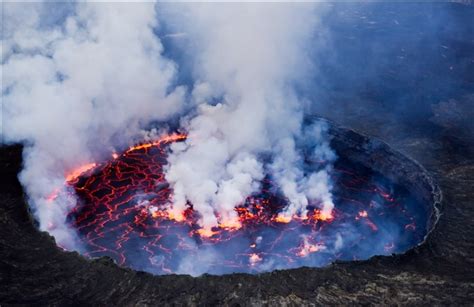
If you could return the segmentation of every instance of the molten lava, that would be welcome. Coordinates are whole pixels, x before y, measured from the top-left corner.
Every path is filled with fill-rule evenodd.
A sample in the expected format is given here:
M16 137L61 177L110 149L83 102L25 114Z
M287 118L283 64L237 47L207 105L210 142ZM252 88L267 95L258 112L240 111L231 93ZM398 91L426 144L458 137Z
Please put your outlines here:
M248 197L244 203L234 208L239 218L238 223L222 223L211 229L200 228L197 223L198 216L190 203L186 211L176 213L169 209L173 193L165 179L163 168L166 164L168 145L184 140L187 136L180 134L172 134L153 142L136 145L120 154L114 153L112 160L100 164L92 163L81 167L66 176L67 186L77 195L78 204L69 214L69 223L75 227L85 247L87 256L110 256L120 264L157 274L176 273L205 273L257 272L302 266L323 266L335 260L364 259L377 254L387 254L404 251L422 240L426 231L417 227L417 223L424 223L423 217L411 206L416 202L406 191L367 169L341 160L334 171L336 210L331 214L320 212L318 203L311 204L306 217L287 217L280 214L287 204L268 175L262 182L261 192Z

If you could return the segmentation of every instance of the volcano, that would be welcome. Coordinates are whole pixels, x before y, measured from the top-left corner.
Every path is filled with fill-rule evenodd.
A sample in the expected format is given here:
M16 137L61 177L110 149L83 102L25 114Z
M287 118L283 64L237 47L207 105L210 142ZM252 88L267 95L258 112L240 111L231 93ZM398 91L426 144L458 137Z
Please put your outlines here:
M383 148L383 144L372 143L350 148L358 136L354 134L341 134L333 130L333 144L338 150L339 158L335 164L331 174L334 184L335 210L329 216L320 210L317 202L310 204L307 215L284 219L278 214L288 205L288 201L282 194L269 175L261 182L261 191L248 197L244 202L235 208L239 218L238 225L222 224L207 231L198 225L197 215L191 202L183 213L173 214L168 208L174 193L165 179L164 172L169 144L185 140L186 135L178 134L168 135L154 141L133 146L103 163L92 163L80 167L67 176L67 183L70 193L77 195L77 204L68 216L69 223L77 232L86 256L91 257L109 256L120 265L156 274L184 273L196 275L204 273L225 274L238 272L253 273L306 266L321 267L338 260L356 260L367 259L375 255L387 255L404 252L422 242L431 228L436 211L427 189L418 182L414 185L409 176L399 176L396 171L404 168L382 156L374 156L372 151ZM326 162L309 160L305 163L311 168L317 168Z
M473 218L474 150L473 124L474 86L474 9L472 0L457 0L444 3L327 3L310 15L285 8L276 16L265 6L259 15L249 10L218 9L216 5L198 14L163 4L130 5L81 3L6 3L2 7L5 16L2 105L3 109L0 160L0 305L200 306L427 305L471 305L474 300L474 229ZM311 202L304 214L281 219L278 214L289 202L280 191L281 182L262 167L266 157L253 156L262 166L257 186L246 200L224 207L238 223L227 224L214 215L213 228L203 230L201 204L177 200L179 193L189 199L189 186L178 191L175 183L186 176L186 170L166 183L167 163L177 161L174 148L186 146L195 134L187 124L203 104L231 103L245 96L249 107L237 113L227 138L248 130L240 145L251 147L262 138L250 122L261 123L255 115L262 111L276 126L292 126L294 115L273 116L293 100L298 100L297 112L306 117L316 113L347 128L330 124L330 148L337 156L328 172L334 208L330 215L322 214L319 202ZM189 134L188 139L154 143L140 130L176 120ZM301 151L296 151L308 170L319 169L324 161L312 160ZM268 105L256 104L255 91L269 93ZM189 157L187 165L206 165L203 158ZM312 137L295 130L291 135L304 141ZM206 172L193 177L194 183L206 177ZM180 210L169 211L170 202ZM271 148L276 158L280 149Z

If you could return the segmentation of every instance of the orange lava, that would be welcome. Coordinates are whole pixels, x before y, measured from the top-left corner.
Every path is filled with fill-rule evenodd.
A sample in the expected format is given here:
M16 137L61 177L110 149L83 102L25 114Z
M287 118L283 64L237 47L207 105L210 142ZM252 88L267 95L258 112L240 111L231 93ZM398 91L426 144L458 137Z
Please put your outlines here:
M196 233L200 236L205 238L209 238L219 233L218 231L214 231L211 229L203 228L201 228L195 231L195 233Z
M254 265L261 261L262 261L262 257L259 255L255 253L253 254L251 254L249 258L250 265Z
M154 146L158 146L164 143L168 143L180 141L185 140L187 136L186 134L181 134L176 133L164 136L157 140L152 142L131 146L125 153L129 153L137 150L149 148Z
M140 144L135 146L131 146L125 153L130 153L137 150L149 148L155 146L159 146L164 143L168 143L185 140L187 136L186 134L173 133L169 135L164 136L159 139L152 142ZM96 163L87 163L89 164L82 165L73 170L66 175L66 182L70 182L76 180L80 176L86 172L94 168L99 165ZM117 159L119 156L115 151L112 155L113 159Z
M95 163L90 163L83 165L73 170L68 174L66 176L66 181L69 182L70 182L76 179L81 175L86 172L96 167L98 165Z
M276 222L281 223L290 223L292 219L293 218L282 215L278 215L275 219Z

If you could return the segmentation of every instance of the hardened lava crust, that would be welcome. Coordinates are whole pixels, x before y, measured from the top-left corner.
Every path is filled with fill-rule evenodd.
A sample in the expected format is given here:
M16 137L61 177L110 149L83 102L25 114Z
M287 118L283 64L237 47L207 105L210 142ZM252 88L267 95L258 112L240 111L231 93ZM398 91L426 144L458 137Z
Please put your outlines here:
M0 187L0 304L49 305L214 305L240 306L281 305L362 304L454 304L474 301L474 266L472 238L474 234L472 222L474 191L473 187L474 163L460 152L447 155L445 149L427 145L423 142L408 141L401 151L417 159L419 163L393 149L380 140L331 124L332 146L338 154L376 170L392 180L405 186L430 206L429 232L423 243L400 255L376 256L366 261L337 262L323 268L303 268L258 274L232 274L220 276L204 275L196 278L184 275L157 276L120 267L109 258L88 259L74 252L63 252L48 233L38 231L30 214L24 193L17 177L22 162L20 145L1 147L0 152L0 168L2 172ZM429 154L424 154L424 150L430 150Z

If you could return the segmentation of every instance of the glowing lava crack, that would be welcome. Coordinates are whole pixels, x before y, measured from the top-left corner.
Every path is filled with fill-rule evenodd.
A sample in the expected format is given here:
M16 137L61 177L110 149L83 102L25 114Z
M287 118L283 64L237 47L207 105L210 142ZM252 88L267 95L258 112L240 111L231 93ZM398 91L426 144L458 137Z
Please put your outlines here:
M78 200L76 207L69 213L68 222L76 229L88 256L110 256L120 264L156 274L177 273L200 274L205 272L219 274L238 272L256 272L305 266L323 266L337 259L344 260L365 259L375 255L402 252L422 241L427 232L425 228L416 225L426 225L426 217L418 211L416 200L403 188L392 183L381 175L343 159L339 159L332 174L336 206L332 216L323 216L316 207L312 207L306 217L283 220L277 215L288 204L268 177L263 180L261 192L250 197L236 209L241 225L221 225L208 231L198 228L196 213L190 203L186 211L179 215L173 215L167 210L173 193L164 177L163 168L166 164L167 150L170 143L184 140L186 135L174 134L151 143L142 144L132 147L105 163L84 165L67 176L67 184Z

